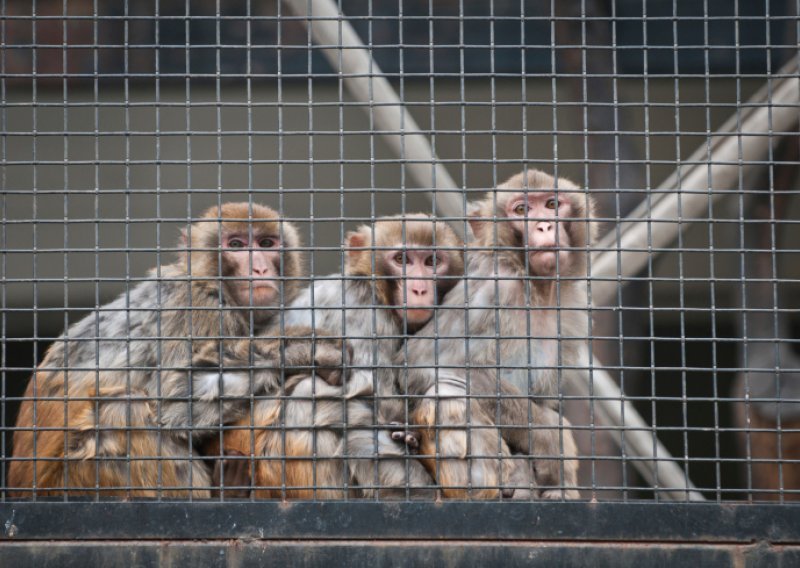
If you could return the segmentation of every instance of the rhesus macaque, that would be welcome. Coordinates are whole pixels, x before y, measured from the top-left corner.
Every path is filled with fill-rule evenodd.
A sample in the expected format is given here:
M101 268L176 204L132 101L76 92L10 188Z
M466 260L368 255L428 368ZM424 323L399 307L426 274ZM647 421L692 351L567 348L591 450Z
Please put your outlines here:
M286 401L257 400L252 416L241 419L238 430L231 430L224 436L224 452L229 455L255 456L253 477L256 497L333 499L345 496L344 487L353 487L354 495L404 496L406 488L416 495L431 493L432 479L418 461L406 459L406 442L413 446L415 435L397 426L407 422L406 407L396 385L397 374L392 361L405 336L432 320L435 306L463 275L462 242L447 225L424 215L384 218L347 234L344 245L347 249L344 276L336 275L322 279L301 293L284 314L285 324L312 327L319 331L346 338L353 351L349 381L340 389L313 378L298 376L285 384ZM236 485L246 485L250 479L250 460L234 459L224 460Z
M193 455L193 444L221 425L239 419L246 407L244 396L275 391L282 380L281 365L341 367L343 348L340 340L325 338L312 346L308 329L287 330L284 337L246 340L276 317L275 307L296 297L303 271L299 237L294 227L265 206L243 203L230 203L209 209L183 233L184 250L176 262L150 273L149 279L72 326L51 346L29 383L17 422L7 484L19 495L75 495L100 493L105 496L152 497L208 497L212 474L198 456ZM210 382L206 373L191 373L191 362L211 350L258 366L251 375L225 375ZM333 382L341 382L341 372L321 373Z
M407 365L409 395L422 395L413 414L413 423L422 425L419 456L435 478L445 497L487 499L513 495L518 499L528 491L545 498L577 498L577 466L575 441L567 423L555 409L559 383L557 367L579 365L579 353L588 333L587 297L585 284L587 247L593 239L591 199L571 182L534 170L514 176L470 207L470 222L475 238L468 251L467 274L447 295L435 320L413 335L399 354L399 361ZM534 472L529 470L532 456Z

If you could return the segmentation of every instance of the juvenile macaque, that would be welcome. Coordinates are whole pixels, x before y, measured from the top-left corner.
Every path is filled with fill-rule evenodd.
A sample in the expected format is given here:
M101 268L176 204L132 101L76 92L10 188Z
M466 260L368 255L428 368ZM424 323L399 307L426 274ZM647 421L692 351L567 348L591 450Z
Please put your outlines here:
M565 179L556 179L540 171L530 170L509 180L472 205L470 222L475 238L468 251L466 278L448 293L434 323L430 323L409 339L398 360L408 366L408 394L424 396L415 409L412 422L421 425L420 457L441 487L444 497L494 498L513 495L518 498L528 490L544 498L578 498L576 446L567 421L555 410L558 387L558 366L579 365L579 347L586 341L588 322L585 282L587 248L592 240L592 204L587 194ZM509 457L513 454L532 456L534 472L530 475L530 457Z
M296 376L286 383L286 401L261 400L255 404L253 415L240 420L239 429L227 432L223 444L226 455L256 456L252 473L249 460L232 458L224 461L231 475L225 475L225 485L246 486L253 474L256 497L318 498L342 498L346 484L358 495L404 496L406 488L419 496L433 481L418 461L406 459L406 444L415 445L415 434L401 430L407 419L405 400L398 394L393 358L407 333L412 333L431 319L436 305L463 274L462 243L447 225L423 215L377 219L373 227L363 226L345 236L346 264L344 274L324 278L300 294L284 314L285 324L312 327L320 332L346 338L353 351L349 380L339 389L312 377Z
M182 234L185 249L177 262L151 272L149 279L71 327L51 346L29 383L16 425L8 482L17 495L74 495L100 493L105 496L168 497L208 497L212 474L193 450L193 442L208 436L209 432L242 416L249 395L276 391L281 382L283 366L340 368L343 349L340 340L321 338L322 342L312 346L307 330L295 329L281 338L246 340L276 317L276 307L297 296L303 271L297 231L266 206L232 202L206 212ZM209 381L207 373L192 373L191 364L210 350L257 366L258 373L220 375ZM338 373L327 375L334 383L342 380Z

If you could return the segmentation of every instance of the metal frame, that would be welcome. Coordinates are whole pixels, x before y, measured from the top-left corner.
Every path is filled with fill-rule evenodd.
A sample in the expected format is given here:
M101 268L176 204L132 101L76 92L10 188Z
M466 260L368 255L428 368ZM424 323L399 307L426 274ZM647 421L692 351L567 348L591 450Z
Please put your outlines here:
M666 560L701 563L792 561L800 558L800 505L726 502L673 504L664 500L692 501L704 499L687 476L594 356L586 353L587 369L570 375L580 396L591 394L599 412L619 435L624 432L630 462L656 487L657 503L626 500L620 503L374 502L286 502L260 501L132 502L39 500L35 502L0 502L3 527L0 565L40 559L86 561L81 553L99 553L94 562L130 561L140 554L145 559L183 561L200 558L211 565L216 554L231 562L270 554L269 562L278 564L303 553L342 562L353 559L354 547L370 543L369 560L381 560L380 545L392 545L418 561L444 561L459 558L466 564L480 564L502 556L509 564L522 563L534 553L540 563L591 558L619 564ZM798 126L798 64L794 60L767 78L767 85L745 103L663 184L613 232L600 242L592 261L592 295L597 305L606 305L626 282L681 234L687 224L650 222L655 219L677 220L707 218L715 201L728 198L725 192L741 183L742 169L757 169L772 158L772 143ZM353 28L332 0L284 0L284 4L305 21L310 33L357 102L375 118L374 132L381 132L415 184L429 192L435 210L445 217L461 220L465 213L459 187ZM40 551L45 541L54 541L51 557ZM452 222L456 231L465 232L467 223ZM115 541L126 541L124 550Z

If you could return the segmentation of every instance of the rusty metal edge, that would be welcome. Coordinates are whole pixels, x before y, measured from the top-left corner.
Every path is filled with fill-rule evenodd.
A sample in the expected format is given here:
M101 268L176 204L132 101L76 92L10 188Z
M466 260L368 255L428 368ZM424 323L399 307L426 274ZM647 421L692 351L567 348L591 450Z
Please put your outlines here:
M534 503L464 502L431 503L427 502L291 502L43 502L0 503L1 541L45 540L191 540L196 539L321 540L430 540L545 541L746 543L751 542L800 543L800 504L633 503L539 502Z

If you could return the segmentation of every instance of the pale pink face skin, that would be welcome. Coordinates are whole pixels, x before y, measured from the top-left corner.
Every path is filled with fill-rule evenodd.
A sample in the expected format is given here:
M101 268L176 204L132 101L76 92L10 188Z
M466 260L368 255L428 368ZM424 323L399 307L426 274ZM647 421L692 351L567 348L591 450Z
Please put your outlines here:
M229 285L233 290L239 305L247 305L264 306L273 304L278 297L281 253L281 242L279 237L267 235L258 235L236 234L225 234L222 240L223 253L226 263L233 268L233 272L228 276L243 280L229 280Z
M512 219L511 224L523 237L523 242L527 250L530 274L538 276L553 276L557 268L563 272L568 266L571 252L563 249L571 246L568 232L562 228L572 218L573 212L568 199L551 192L544 193L532 192L518 194L510 199L506 207L506 216Z
M417 327L424 324L431 319L437 300L436 283L433 276L441 276L447 274L449 267L447 255L424 249L406 249L386 252L385 260L389 272L388 276L394 276L398 283L394 291L394 305L406 307L396 309L396 313L401 319L405 319L408 325Z

